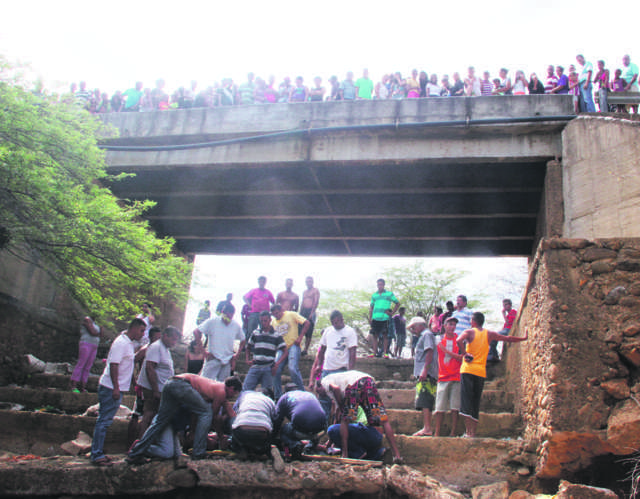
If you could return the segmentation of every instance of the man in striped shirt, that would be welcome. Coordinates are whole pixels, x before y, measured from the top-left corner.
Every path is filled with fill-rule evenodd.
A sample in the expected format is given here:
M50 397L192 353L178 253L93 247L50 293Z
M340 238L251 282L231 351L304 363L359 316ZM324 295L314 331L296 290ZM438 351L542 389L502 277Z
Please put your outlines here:
M471 328L471 319L473 311L467 308L467 297L464 295L459 295L456 299L456 309L451 316L459 320L458 321L455 331L456 335L459 335L466 330Z
M287 358L287 349L286 344L282 336L277 336L271 322L271 315L269 311L261 311L259 317L260 326L251 334L248 343L248 347L246 351L246 363L251 366L246 376L243 388L244 391L250 391L255 389L259 383L263 388L273 389L273 378L279 365ZM283 349L283 353L280 357L279 361L275 362L276 352ZM250 349L253 353L253 362L249 358L249 353Z

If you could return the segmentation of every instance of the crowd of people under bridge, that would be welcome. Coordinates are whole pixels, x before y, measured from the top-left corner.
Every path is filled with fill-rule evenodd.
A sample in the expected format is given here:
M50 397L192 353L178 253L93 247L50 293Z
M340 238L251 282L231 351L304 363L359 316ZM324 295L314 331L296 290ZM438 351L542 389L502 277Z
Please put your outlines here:
M320 76L314 77L311 85L307 84L302 76L295 77L294 82L287 76L277 87L274 76L265 79L250 73L245 81L237 85L230 77L201 89L196 81L169 93L162 78L157 80L153 90L138 80L133 87L123 91L118 90L111 96L97 88L90 90L84 81L71 84L70 92L64 95L63 99L72 99L84 108L93 113L126 112L143 112L160 110L258 104L316 102L341 100L439 98L444 97L543 94L570 94L574 96L574 105L577 112L596 112L593 92L603 89L613 92L640 92L638 84L639 67L625 54L622 59L622 66L611 75L603 60L598 60L595 66L580 55L576 56L577 65L549 65L542 76L532 73L527 77L520 69L512 76L507 68L500 69L497 77L492 78L488 71L476 72L475 67L469 67L466 76L454 71L451 78L446 74L439 78L437 74L413 69L407 77L400 72L386 73L375 84L366 68L357 79L350 70L341 82L336 75L330 77L326 86ZM599 111L626 111L625 106L620 105L616 108ZM637 112L637 106L631 106L632 111Z
M316 320L320 293L311 277L306 277L306 288L301 298L293 291L293 281L287 278L284 290L275 297L266 287L266 277L260 276L257 285L243 296L246 308L246 329L234 320L235 310L230 293L212 312L208 301L200 311L185 361L185 373L176 375L170 350L181 340L182 332L170 325L163 331L152 325L155 321L151 304L145 303L142 311L112 343L98 387L99 411L92 442L91 462L97 466L111 466L113 462L104 452L104 439L122 399L122 393L130 389L136 364L142 364L135 382L137 414L142 414L142 421L132 418L130 425L139 437L133 442L125 459L130 464L143 464L154 458L177 459L190 448L192 460L206 459L208 450L230 450L242 456L271 455L276 471L284 470L284 461L322 453L350 459L384 460L397 463L403 462L385 406L372 376L357 369L358 335L337 309L330 313L330 326L324 328L307 384L303 379L298 364L304 348L307 353ZM465 437L475 438L487 362L500 362L497 342L524 342L528 336L509 336L517 314L508 298L503 301L504 328L498 333L484 328L484 314L468 309L466 297L460 294L444 313L438 306L430 316L416 315L407 323L398 299L379 278L368 309L372 356L386 356L392 329L398 354L402 355L407 331L416 339L410 343L414 360L413 378L416 382L415 408L423 413L423 426L413 436L440 436L444 413L451 412L451 436L456 436L458 413L465 419ZM71 379L74 391L86 390L88 367L93 362L102 329L88 316L81 325L80 357ZM234 373L236 360L243 355L249 368L243 382ZM282 389L283 368L288 367L291 382ZM383 433L390 448L382 447Z

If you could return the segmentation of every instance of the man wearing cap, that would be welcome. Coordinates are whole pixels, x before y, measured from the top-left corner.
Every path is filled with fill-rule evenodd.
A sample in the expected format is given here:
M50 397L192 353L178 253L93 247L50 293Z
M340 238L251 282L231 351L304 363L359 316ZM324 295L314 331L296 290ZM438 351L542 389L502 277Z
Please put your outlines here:
M446 411L451 411L451 436L455 436L460 404L460 369L463 355L459 353L455 331L458 319L451 317L445 321L443 327L444 333L441 340L437 345L438 361L438 381L434 415L435 421L434 436L439 436L442 422Z
M436 347L434 334L428 329L426 320L423 317L417 316L412 319L407 327L413 334L420 335L415 351L414 366L414 375L417 379L415 405L416 410L421 410L423 414L423 428L412 435L414 436L432 436L431 421L431 415L435 402L435 396L437 388L438 370L437 357L435 354Z

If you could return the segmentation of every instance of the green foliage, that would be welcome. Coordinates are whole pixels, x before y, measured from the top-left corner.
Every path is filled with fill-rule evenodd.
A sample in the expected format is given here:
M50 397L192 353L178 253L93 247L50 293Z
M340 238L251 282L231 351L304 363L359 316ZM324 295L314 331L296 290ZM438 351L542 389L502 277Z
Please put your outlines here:
M393 291L406 309L406 315L410 318L422 310L428 318L433 311L433 307L438 304L444 308L444 303L448 300L452 300L452 290L457 282L467 274L468 272L437 268L430 271L425 270L423 262L417 261L410 265L389 268L384 271L383 275L386 282L386 288Z
M44 96L36 96L23 89L10 66L0 57L0 224L5 246L2 250L43 267L68 289L72 296L98 320L130 317L142 302L157 299L173 301L179 306L185 304L190 275L190 265L183 259L172 254L173 240L156 238L146 222L139 217L152 206L153 202L122 203L101 184L118 179L107 174L103 152L97 147L96 137L107 133L100 121L71 103L60 103Z
M387 268L378 274L386 280L386 289L393 291L396 296L405 308L407 317L413 317L419 310L430 314L435 304L443 305L446 300L451 299L451 292L458 280L465 276L467 272L445 269L435 269L431 271L426 271L422 262L418 261L409 265ZM328 318L331 311L336 309L341 311L347 324L359 328L364 331L368 330L367 319L371 296L376 289L375 284L375 278L372 278L372 289L332 290L323 290L318 315L318 328L326 327L329 323Z

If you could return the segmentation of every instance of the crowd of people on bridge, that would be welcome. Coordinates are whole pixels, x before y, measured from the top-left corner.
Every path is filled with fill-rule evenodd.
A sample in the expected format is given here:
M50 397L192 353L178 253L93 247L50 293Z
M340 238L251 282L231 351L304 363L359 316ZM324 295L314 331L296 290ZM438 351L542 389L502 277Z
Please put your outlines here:
M473 66L468 68L466 75L454 71L451 77L414 69L404 77L401 72L385 73L376 83L370 78L368 68L357 79L350 70L341 82L334 74L325 85L321 76L315 76L309 86L301 75L292 80L287 76L277 86L273 75L266 80L249 72L246 81L238 84L228 77L201 89L196 80L171 92L167 90L163 79L158 79L153 90L139 81L133 87L123 91L118 90L111 96L97 88L90 90L85 82L73 83L68 94L63 95L63 99L72 100L92 113L127 112L143 112L160 110L258 104L318 102L344 100L441 98L441 97L543 94L572 94L577 112L596 112L593 92L605 89L612 92L640 92L638 84L638 67L627 54L622 57L622 66L611 75L603 60L598 60L595 66L580 54L576 57L577 65L549 65L544 73L526 75L519 69L511 76L508 68L500 69L497 77L491 77L489 71L477 72ZM627 111L621 105L617 111ZM637 105L632 110L637 113Z
M142 311L112 343L98 387L99 409L91 452L91 462L98 466L109 466L113 463L103 450L107 430L122 400L122 394L130 389L136 364L141 365L135 384L137 396L136 411L144 416L139 424L132 419L137 435L125 459L129 464L144 464L151 458L180 458L184 448L190 448L193 460L206 458L208 449L229 449L241 455L271 455L276 471L284 470L284 460L298 459L304 454L338 454L343 458L403 462L386 409L373 377L357 368L358 333L346 323L340 310L330 312L330 325L323 330L307 383L303 380L298 363L303 352L307 352L316 322L320 294L311 276L305 279L306 288L300 298L293 290L293 280L287 278L284 290L275 296L266 287L267 278L261 275L256 286L243 296L245 307L242 327L234 318L236 310L231 293L212 311L208 300L199 313L186 356L183 374L176 374L170 350L180 341L182 333L170 325L163 331L152 325L155 321L151 305L145 302ZM487 362L499 362L497 342L524 342L528 337L508 335L517 315L509 299L503 300L504 329L497 333L484 328L484 314L468 309L465 295L447 303L447 312L436 306L430 317L417 313L407 324L399 300L380 278L371 297L368 315L372 357L388 356L392 337L396 342L396 355L402 356L407 330L416 340L409 342L414 356L415 408L422 412L424 425L414 436L440 436L444 413L452 413L451 436L455 436L458 413L464 418L467 438L475 437ZM85 342L99 336L101 328L88 316L81 325L80 357ZM84 390L86 359L80 360L72 378L74 391L78 382ZM249 368L243 381L233 372L241 355ZM282 388L282 373L287 366L291 382ZM384 433L390 448L381 447Z

